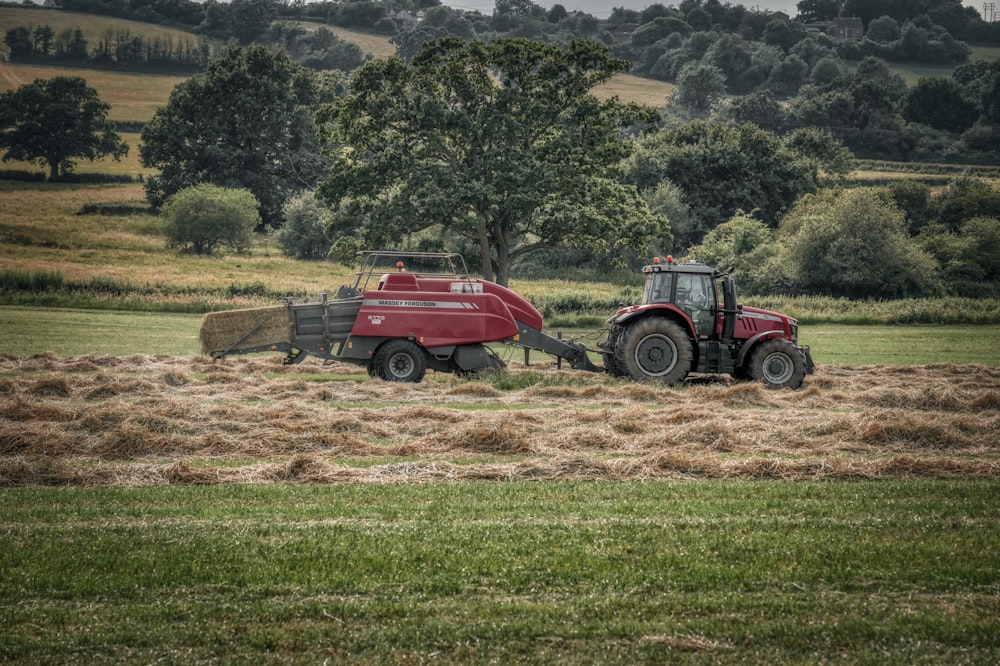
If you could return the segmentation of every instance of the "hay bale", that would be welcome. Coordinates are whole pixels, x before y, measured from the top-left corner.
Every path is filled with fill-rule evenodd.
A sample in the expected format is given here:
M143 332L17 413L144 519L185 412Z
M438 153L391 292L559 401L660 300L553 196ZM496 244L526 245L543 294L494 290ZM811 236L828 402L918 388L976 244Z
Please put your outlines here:
M291 331L288 307L283 305L208 313L204 316L199 334L202 352L206 354L218 353L228 349L235 344L234 351L280 343L291 343ZM251 335L246 334L255 328Z

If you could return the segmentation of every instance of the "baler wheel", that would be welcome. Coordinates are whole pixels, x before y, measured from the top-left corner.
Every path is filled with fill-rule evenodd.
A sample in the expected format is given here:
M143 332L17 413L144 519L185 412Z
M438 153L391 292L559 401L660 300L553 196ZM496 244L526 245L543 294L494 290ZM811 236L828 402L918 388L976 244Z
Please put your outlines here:
M410 340L396 339L384 343L377 351L372 362L376 375L383 380L401 382L420 382L425 375L427 364L426 354L420 346Z

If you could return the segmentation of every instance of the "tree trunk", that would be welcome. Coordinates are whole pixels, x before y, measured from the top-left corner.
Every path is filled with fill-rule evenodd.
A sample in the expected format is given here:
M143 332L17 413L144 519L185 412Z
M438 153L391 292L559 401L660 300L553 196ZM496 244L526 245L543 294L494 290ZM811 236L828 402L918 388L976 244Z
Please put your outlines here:
M56 182L59 178L59 160L54 160L48 159L50 169L49 180L51 182Z
M485 219L480 218L477 229L478 241L480 252L480 258L482 266L482 274L485 281L494 281L491 250L487 228Z
M508 226L506 223L509 213L505 213L493 220L497 260L496 267L496 283L507 288L508 284L511 262L510 245L506 230Z

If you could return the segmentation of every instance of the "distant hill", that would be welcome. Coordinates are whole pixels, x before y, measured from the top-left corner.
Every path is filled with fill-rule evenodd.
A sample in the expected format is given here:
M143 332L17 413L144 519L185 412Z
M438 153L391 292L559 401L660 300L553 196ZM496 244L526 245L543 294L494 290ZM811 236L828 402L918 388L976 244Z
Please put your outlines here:
M136 21L111 17L36 7L28 7L0 5L0 35L5 35L8 30L23 26L32 29L45 25L50 26L57 35L62 31L80 28L89 44L93 46L101 39L117 31L128 31L131 35L141 36L147 41L155 39L170 39L175 42L202 39L197 35L187 31ZM9 47L0 39L0 53L9 54Z

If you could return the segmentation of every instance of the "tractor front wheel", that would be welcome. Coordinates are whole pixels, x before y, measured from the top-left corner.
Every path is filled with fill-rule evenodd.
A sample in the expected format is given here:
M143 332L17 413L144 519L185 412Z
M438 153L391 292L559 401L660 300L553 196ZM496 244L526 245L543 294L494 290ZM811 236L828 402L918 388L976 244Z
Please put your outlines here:
M749 373L752 379L763 382L769 389L776 389L787 388L796 389L800 387L805 375L805 370L803 356L797 347L788 340L780 339L772 339L761 344L753 351L749 368Z
M427 360L424 350L417 344L409 340L396 339L388 341L379 348L373 359L372 366L376 376L386 381L407 382L420 382L425 375Z
M656 380L668 385L673 385L685 379L691 370L693 359L693 352L690 338L678 324L665 318L649 318L640 321L627 328L620 337L615 349L615 365L636 380Z

